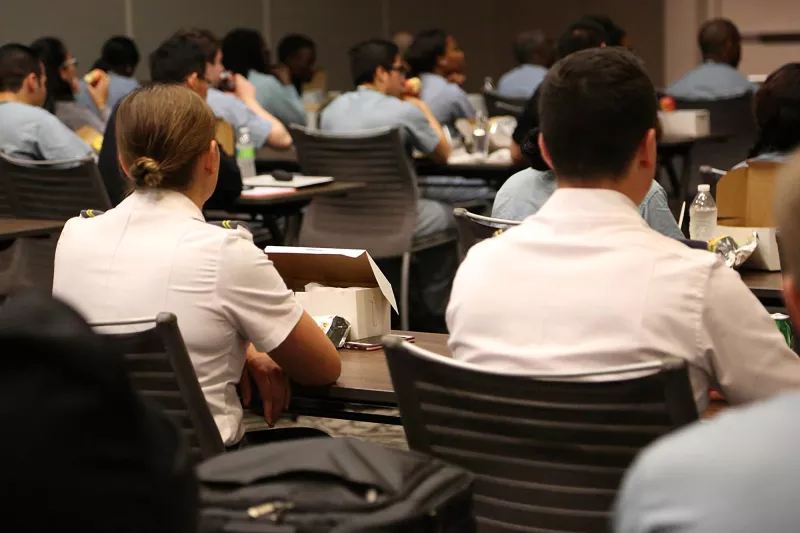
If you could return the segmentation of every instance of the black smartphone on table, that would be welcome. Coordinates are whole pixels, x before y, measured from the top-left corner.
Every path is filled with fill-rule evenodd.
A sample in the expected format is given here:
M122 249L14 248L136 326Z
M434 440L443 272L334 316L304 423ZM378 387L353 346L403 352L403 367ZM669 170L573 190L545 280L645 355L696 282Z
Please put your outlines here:
M342 348L346 349L372 351L383 349L381 343L383 336L375 336L353 341L346 342ZM392 337L397 337L408 342L415 342L415 337L411 335L397 335L393 334Z

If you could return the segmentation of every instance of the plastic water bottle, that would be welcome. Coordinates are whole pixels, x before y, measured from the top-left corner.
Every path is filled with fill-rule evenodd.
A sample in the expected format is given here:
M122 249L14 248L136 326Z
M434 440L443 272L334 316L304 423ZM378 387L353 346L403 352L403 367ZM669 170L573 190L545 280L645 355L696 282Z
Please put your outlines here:
M486 93L491 93L494 91L494 87L492 77L485 77L483 87L483 92Z
M236 154L237 164L240 170L242 179L249 178L256 175L255 158L256 153L254 145L253 145L248 127L241 127L239 130L236 145Z
M489 134L488 121L486 115L480 111L476 113L475 125L472 132L473 142L473 153L478 154L485 158L488 157L489 151Z
M710 192L710 185L706 184L702 184L698 186L698 192L691 205L689 210L690 218L690 226L689 231L691 240L709 241L716 236L717 216L718 211L714 200Z

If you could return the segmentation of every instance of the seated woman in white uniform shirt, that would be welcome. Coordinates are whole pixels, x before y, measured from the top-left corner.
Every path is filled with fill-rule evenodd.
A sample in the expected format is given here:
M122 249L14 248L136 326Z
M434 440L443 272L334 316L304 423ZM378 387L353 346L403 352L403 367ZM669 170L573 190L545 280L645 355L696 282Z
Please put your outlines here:
M294 298L265 254L253 245L251 233L242 226L232 230L205 223L201 209L216 187L220 156L215 138L215 117L201 97L183 86L158 85L140 89L127 96L118 106L116 128L120 162L135 190L115 208L93 218L75 218L67 222L59 241L55 259L54 294L76 307L90 321L108 321L155 316L160 312L175 313L203 392L226 446L237 445L244 435L241 405L236 389L245 369L254 377L264 403L266 421L272 425L289 400L288 378L305 385L323 385L335 382L342 366L334 346Z

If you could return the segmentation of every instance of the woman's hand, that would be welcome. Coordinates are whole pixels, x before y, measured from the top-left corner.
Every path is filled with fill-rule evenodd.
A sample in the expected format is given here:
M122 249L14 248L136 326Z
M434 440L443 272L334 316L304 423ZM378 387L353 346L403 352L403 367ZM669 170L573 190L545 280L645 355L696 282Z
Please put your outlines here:
M92 77L92 83L87 83L87 89L92 99L99 111L103 111L106 107L109 95L109 87L110 77L102 70L97 69L90 73Z
M277 421L281 413L288 408L291 397L291 389L289 381L279 366L265 353L258 352L251 343L247 350L245 363L240 384L244 405L248 406L252 398L250 376L252 376L258 388L263 404L265 421L272 427Z

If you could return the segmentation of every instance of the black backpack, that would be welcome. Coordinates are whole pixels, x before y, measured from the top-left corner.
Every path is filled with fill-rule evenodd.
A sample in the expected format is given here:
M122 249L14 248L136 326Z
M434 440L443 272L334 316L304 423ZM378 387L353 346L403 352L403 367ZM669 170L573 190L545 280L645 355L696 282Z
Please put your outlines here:
M402 532L471 533L476 530L472 510L472 475L461 469L421 454L394 449L347 438L318 438L253 447L212 458L199 466L197 471L201 484L201 533L367 533Z

